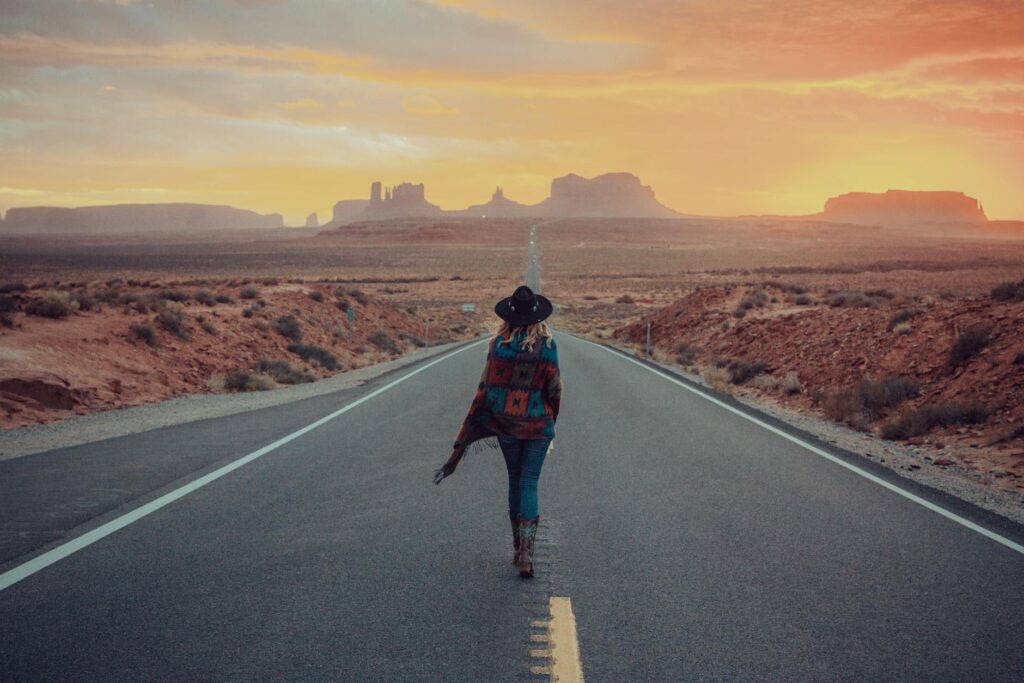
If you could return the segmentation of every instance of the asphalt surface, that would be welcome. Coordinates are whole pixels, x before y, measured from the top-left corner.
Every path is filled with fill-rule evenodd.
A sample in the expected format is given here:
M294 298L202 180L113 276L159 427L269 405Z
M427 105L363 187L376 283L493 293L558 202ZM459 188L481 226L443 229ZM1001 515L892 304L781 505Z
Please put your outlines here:
M279 448L0 592L0 681L65 680L245 680L488 681L542 680L530 673L531 621L544 617L550 595L570 597L576 615L583 668L588 681L782 680L787 681L1018 681L1024 679L1024 556L718 407L607 350L556 331L565 388L557 436L541 479L537 579L520 580L512 567L502 459L497 451L471 455L440 487L430 483L433 470L445 459L474 390L484 358L484 346L471 346ZM1 571L290 433L416 368L411 366L362 387L272 408L0 462ZM1020 543L1020 528L1004 527Z

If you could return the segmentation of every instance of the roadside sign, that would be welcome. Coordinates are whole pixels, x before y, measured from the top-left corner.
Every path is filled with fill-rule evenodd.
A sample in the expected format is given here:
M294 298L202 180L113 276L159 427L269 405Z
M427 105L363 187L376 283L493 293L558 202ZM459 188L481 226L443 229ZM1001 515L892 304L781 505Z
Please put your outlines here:
M355 312L354 308L350 305L347 309L347 320L349 324L353 323L355 318Z
M463 303L461 309L463 313L475 313L475 304L471 303Z

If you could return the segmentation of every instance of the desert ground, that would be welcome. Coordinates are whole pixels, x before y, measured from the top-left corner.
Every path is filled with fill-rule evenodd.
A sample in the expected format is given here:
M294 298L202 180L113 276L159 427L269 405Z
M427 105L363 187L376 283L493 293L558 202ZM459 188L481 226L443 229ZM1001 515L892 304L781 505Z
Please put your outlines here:
M718 390L922 449L930 466L1004 492L1024 492L1024 288L1024 241L1006 236L929 234L918 230L859 227L798 220L744 219L613 220L577 219L539 222L537 235L542 289L559 307L551 321L556 327L644 353L649 322L653 358L700 378ZM430 343L470 338L494 326L491 306L524 277L529 229L536 219L410 219L349 225L338 229L229 234L199 242L176 239L10 240L2 251L4 325L0 330L0 427L9 428L197 392L256 390L310 380L416 351L424 345L429 320ZM45 317L46 304L69 307L65 316Z
M168 236L162 239L7 240L0 255L0 316L0 429L28 425L191 393L258 390L307 381L417 351L425 345L473 337L494 326L490 310L498 296L506 295L524 269L528 224L495 220L487 222L396 221L385 224L347 226L344 231L289 231L237 233L198 242ZM463 304L474 304L475 312L463 312Z
M854 430L916 446L930 466L979 481L994 489L1022 493L1024 484L1024 240L1005 238L931 235L917 230L870 228L810 222L741 220L712 222L693 219L626 224L613 221L561 221L542 226L538 238L545 292L561 305L554 325L645 354L649 322L653 357L712 386L752 401L819 417Z

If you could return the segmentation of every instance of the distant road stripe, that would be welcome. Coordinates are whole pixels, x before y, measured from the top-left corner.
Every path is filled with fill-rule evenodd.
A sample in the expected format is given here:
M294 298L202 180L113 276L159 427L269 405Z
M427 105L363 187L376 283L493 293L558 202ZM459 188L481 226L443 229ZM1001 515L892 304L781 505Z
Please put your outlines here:
M0 591L4 590L18 582L152 513L298 438L429 368L463 351L481 344L488 340L484 339L466 345L429 362L306 426L276 441L231 462L168 493L15 567L0 575Z
M612 348L578 337L581 340L637 365L707 400L724 409L806 449L918 504L1019 553L1024 555L1024 546L933 503L875 475L835 456L744 411L738 409L696 388Z

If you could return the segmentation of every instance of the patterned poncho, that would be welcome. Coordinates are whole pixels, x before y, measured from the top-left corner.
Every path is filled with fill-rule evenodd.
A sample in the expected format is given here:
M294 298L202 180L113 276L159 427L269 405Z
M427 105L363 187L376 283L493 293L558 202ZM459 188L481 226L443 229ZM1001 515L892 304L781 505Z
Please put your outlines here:
M550 348L546 337L538 337L530 350L521 346L524 334L520 331L508 343L497 337L491 340L484 369L468 414L455 441L452 455L448 463L453 470L470 445L492 436L507 435L522 439L553 438L560 405L562 386L558 362L557 347L552 337ZM493 441L482 445L496 446Z

